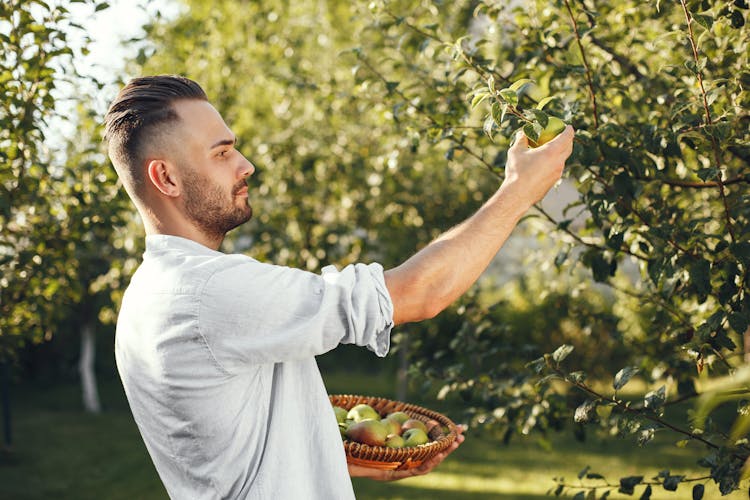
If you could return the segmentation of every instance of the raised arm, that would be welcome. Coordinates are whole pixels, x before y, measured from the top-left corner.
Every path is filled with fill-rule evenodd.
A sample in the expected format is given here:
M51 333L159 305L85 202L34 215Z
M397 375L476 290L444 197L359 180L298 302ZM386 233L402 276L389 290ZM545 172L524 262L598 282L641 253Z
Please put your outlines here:
M526 137L520 132L509 151L505 172L505 179L496 193L471 217L446 232L399 266L385 272L385 281L394 305L394 323L398 324L432 318L447 307L460 296L477 280L504 243L524 213L540 200L561 177L565 162L572 150L573 128L569 126L558 137L542 146L534 149L529 148Z

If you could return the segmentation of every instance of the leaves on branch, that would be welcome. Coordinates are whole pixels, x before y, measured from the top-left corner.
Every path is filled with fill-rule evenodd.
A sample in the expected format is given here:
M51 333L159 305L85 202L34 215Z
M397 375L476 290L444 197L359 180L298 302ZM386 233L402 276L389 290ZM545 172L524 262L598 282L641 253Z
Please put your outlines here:
M631 379L634 376L639 372L639 368L630 366L631 367L625 367L618 371L614 378L613 386L616 391L622 389Z

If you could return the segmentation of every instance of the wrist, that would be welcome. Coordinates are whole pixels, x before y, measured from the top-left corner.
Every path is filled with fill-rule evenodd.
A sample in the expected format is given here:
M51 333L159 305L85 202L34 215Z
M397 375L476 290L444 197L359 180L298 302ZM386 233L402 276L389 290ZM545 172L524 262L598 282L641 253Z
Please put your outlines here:
M493 196L493 202L501 206L506 214L517 221L534 205L535 201L517 180L506 178Z

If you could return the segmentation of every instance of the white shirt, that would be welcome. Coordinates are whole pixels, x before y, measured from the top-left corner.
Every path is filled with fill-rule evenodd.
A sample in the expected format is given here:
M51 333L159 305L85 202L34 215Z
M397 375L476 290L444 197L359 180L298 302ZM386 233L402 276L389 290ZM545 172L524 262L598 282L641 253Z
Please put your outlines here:
M348 266L339 272L329 267L320 275L290 268L261 263L247 256L225 254L177 236L148 235L143 261L126 290L117 323L115 352L117 365L132 413L156 468L171 498L182 500L215 499L354 499L340 434L314 357L335 348L339 343L352 343L369 348L382 358L388 352L394 309L379 264Z

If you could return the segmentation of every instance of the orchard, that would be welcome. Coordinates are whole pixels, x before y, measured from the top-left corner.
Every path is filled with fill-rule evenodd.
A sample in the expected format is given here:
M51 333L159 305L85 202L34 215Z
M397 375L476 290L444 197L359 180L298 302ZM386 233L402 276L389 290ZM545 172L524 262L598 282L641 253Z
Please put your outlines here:
M544 437L549 431L617 435L645 447L655 434L671 433L677 446L689 446L706 473L699 478L670 475L667 459L660 474L602 479L595 469L584 470L578 490L561 481L555 493L604 495L608 485L627 493L660 487L671 490L684 481L700 497L708 480L724 494L736 490L750 449L745 439L727 432L730 421L712 419L710 409L723 408L744 423L746 384L735 377L749 348L750 303L748 299L750 143L747 5L742 1L619 2L613 5L588 1L522 2L373 1L368 4L299 2L287 7L273 1L241 9L229 0L212 9L189 1L191 15L151 26L141 57L146 69L182 72L207 83L209 94L219 97L257 166L265 201L256 226L233 240L287 263L315 269L321 261L376 258L392 264L471 212L503 177L504 154L518 129L535 141L559 120L575 126L575 150L563 177L578 195L557 214L540 203L524 225L537 243L528 251L520 286L488 285L410 337L407 348L414 370L444 398L463 401L471 421L506 441L524 435ZM711 388L716 384L740 384L730 397ZM187 34L208 30L200 40Z
M502 443L527 439L554 452L552 433L570 433L582 440L596 436L618 437L638 448L665 437L693 454L701 475L673 473L668 456L659 470L606 478L593 464L581 463L578 478L554 478L553 495L600 499L616 492L648 498L658 489L702 499L746 489L750 470L750 374L744 366L750 357L750 32L746 0L621 1L565 0L519 2L411 0L260 2L182 0L179 14L147 24L129 73L179 73L199 81L238 137L238 146L257 167L253 180L255 219L229 237L224 250L248 253L259 259L319 272L323 265L375 260L391 267L476 210L503 179L506 151L519 132L539 147L570 123L577 133L560 190L574 194L556 208L543 201L527 215L515 236L525 242L519 258L499 256L485 279L454 307L425 324L407 326L394 338L395 350L409 362L412 385L462 407L469 427ZM77 324L79 317L111 319L132 264L122 252L134 248L123 196L102 187L114 176L95 147L69 146L61 166L44 149L43 123L52 108L52 59L70 57L56 17L42 30L23 12L12 17L45 49L27 62L21 41L2 38L3 58L22 65L0 74L7 108L0 138L2 159L0 213L3 235L0 250L0 354L8 359L25 344L50 340L54 324ZM92 117L83 112L84 142L94 144Z

